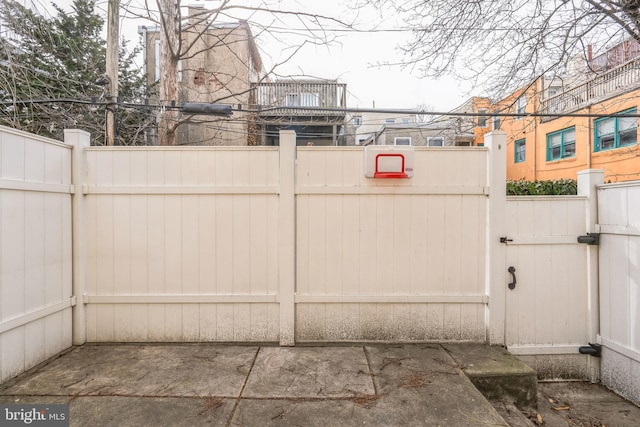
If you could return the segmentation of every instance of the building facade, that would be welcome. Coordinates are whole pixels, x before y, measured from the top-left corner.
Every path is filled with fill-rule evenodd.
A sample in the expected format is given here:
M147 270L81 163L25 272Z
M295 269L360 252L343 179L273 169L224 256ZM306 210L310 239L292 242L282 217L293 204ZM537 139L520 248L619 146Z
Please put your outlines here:
M521 179L532 180L575 179L579 170L596 168L605 170L605 182L627 181L640 179L640 148L638 144L638 111L640 99L640 48L636 48L637 43L623 42L585 64L579 78L575 77L563 80L559 78L547 79L541 78L530 85L491 105L491 129L499 128L507 132L507 178L513 180Z
M422 114L411 114L403 112L394 113L394 111L353 113L348 122L347 130L352 142L346 145L402 145L425 146L471 146L475 139L474 128L476 122L471 113L467 116L463 114L476 112L484 103L484 98L473 98L452 112L452 115L438 116L426 113Z
M181 114L177 135L178 145L255 145L258 138L255 134L252 114L242 112L243 106L248 106L252 84L265 79L261 57L250 28L246 20L233 23L212 23L201 17L208 12L204 8L190 7L188 19L183 26L181 59L179 63L178 92L178 103L216 103L233 105L236 110L231 118L186 114ZM161 36L159 27L140 27L139 32L144 40L147 82L152 94L160 79L160 52ZM153 95L150 99L151 104L163 103Z

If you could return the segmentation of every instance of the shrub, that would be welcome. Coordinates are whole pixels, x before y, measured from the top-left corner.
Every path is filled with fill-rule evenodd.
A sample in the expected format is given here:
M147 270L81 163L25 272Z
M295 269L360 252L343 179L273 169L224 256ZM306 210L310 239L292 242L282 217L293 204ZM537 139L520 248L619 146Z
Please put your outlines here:
M572 179L560 179L558 180L530 181L521 180L507 181L507 195L577 195L577 181Z

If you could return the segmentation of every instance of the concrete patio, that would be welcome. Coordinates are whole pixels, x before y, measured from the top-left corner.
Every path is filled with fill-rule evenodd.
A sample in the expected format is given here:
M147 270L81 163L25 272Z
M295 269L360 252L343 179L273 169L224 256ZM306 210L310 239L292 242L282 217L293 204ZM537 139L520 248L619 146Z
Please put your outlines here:
M483 375L498 376L503 350L481 345L459 344L362 345L281 347L249 345L181 344L128 344L124 345L86 345L77 347L0 386L0 403L37 404L69 403L70 407L70 425L75 426L240 426L417 425L467 426L488 425L509 426L530 422L511 402L516 400L507 396L490 404L470 380ZM601 390L600 401L617 398L626 412L615 412L630 422L605 425L637 425L640 421L640 409L607 392L604 398ZM516 366L515 376L523 376L523 366ZM503 377L514 370L511 366L501 370ZM535 418L536 409L529 409L531 418ZM559 423L563 414L555 416Z

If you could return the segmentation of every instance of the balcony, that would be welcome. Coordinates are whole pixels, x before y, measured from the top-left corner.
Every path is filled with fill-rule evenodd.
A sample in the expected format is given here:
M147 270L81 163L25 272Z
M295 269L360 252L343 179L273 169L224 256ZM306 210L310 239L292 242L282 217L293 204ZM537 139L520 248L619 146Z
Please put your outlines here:
M572 113L595 103L632 90L640 87L640 58L636 58L624 64L596 76L585 83L567 90L550 98L542 100L541 105L540 113L547 114L560 114ZM542 122L553 120L555 117L543 117Z
M261 120L270 122L281 121L338 123L344 121L345 115L344 109L346 105L346 84L323 80L290 80L266 83L258 83L252 84L251 93L251 103L253 108L259 110L258 116Z

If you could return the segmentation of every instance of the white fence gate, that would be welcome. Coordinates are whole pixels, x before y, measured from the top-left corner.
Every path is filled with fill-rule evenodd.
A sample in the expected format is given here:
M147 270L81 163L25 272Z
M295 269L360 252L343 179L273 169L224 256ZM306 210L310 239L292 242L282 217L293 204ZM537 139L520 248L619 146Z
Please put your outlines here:
M506 345L510 352L518 355L535 367L541 378L589 378L589 356L580 355L578 349L589 341L589 295L586 245L577 242L577 237L586 234L586 198L572 197L510 197L507 202L507 213L509 230L506 253L506 266L513 272L509 279L512 289L507 286Z
M595 343L598 325L592 314L597 311L597 247L578 242L578 236L586 236L596 229L596 186L603 181L603 173L599 170L587 170L578 173L578 196L508 197L506 205L506 233L503 239L506 260L503 267L510 273L504 288L506 293L506 311L505 344L509 350L524 360L537 370L539 378L548 379L560 378L569 379L598 379L598 360L579 352L579 348L590 342Z
M631 183L610 184L599 186L598 193L599 230L601 234L600 257L600 340L603 347L602 362L602 382L611 389L640 405L640 182L636 181Z

